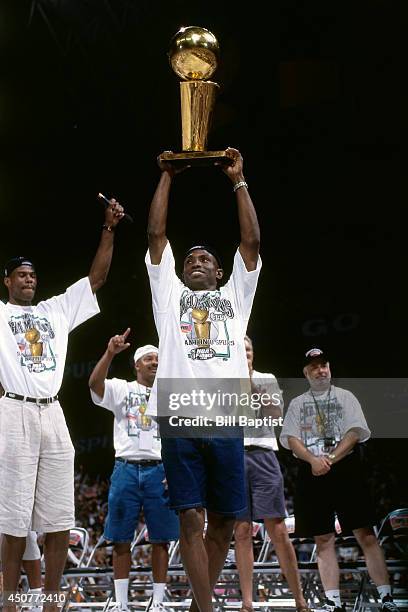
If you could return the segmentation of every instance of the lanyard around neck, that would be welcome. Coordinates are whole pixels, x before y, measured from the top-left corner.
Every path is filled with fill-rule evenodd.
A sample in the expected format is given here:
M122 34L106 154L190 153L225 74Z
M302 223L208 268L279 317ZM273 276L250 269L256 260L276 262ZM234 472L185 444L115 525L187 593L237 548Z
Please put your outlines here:
M332 388L330 383L327 399L326 406L327 404L327 415L326 420L320 411L316 398L311 388L310 392L313 398L315 406L323 432L324 437L326 434L326 428L325 426L329 419L330 410L331 390Z

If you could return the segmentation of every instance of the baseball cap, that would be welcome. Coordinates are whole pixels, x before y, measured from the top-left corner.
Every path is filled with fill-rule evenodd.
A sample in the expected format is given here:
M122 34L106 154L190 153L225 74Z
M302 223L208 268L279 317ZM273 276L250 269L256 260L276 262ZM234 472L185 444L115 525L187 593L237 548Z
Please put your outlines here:
M310 348L305 354L305 365L308 365L317 359L326 362L329 360L327 354L323 352L323 350L319 348Z
M143 345L145 346L138 347L135 352L134 355L134 363L135 363L141 358L147 354L151 353L155 353L158 354L158 348L152 345Z
M4 276L7 277L17 268L21 266L29 266L35 269L34 265L28 258L21 256L17 256L19 257L14 257L8 260L4 268Z
M184 258L185 259L195 250L204 250L213 255L215 258L219 267L222 268L222 263L220 257L215 249L211 246L207 244L203 244L201 245L197 245L193 246L186 251Z

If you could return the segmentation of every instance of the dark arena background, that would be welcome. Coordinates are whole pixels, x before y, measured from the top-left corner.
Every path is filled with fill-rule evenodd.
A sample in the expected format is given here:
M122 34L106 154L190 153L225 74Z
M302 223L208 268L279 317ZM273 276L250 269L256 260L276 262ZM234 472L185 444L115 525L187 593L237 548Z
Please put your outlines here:
M407 294L406 289L407 241L406 207L408 202L406 141L408 135L406 73L407 4L386 0L342 2L288 0L271 3L250 2L240 9L232 2L112 0L0 0L0 49L2 64L0 79L0 174L1 262L21 253L35 261L39 280L37 300L57 294L88 272L100 235L105 211L96 196L98 192L117 198L136 222L122 222L116 233L114 258L107 283L97 295L102 313L71 333L65 376L60 398L76 448L78 479L105 481L113 465L112 414L91 404L87 381L92 368L105 349L109 337L131 327L132 349L116 357L111 376L131 378L130 359L136 346L157 341L144 258L147 246L146 227L149 203L160 175L155 158L162 150L181 149L178 80L169 66L167 52L171 36L183 25L202 25L216 34L222 55L214 80L221 84L208 149L238 148L244 157L244 172L260 220L263 267L248 331L254 342L256 368L282 378L302 376L302 357L313 345L327 350L334 378L405 378L408 370ZM239 237L234 194L230 182L217 167L190 169L175 178L170 202L168 232L179 266L186 248L204 240L217 246L228 276ZM408 507L406 427L399 438L376 438L365 444L379 519L395 508ZM289 453L281 449L278 456L285 470L288 499L292 497L293 462ZM8 299L3 286L0 299Z

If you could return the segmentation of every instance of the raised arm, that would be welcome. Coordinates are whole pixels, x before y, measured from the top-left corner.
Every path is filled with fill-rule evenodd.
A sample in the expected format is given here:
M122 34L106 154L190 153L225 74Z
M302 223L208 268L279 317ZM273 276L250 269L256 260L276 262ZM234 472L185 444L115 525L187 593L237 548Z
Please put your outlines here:
M173 177L180 172L189 166L182 166L177 168L171 164L161 160L159 155L157 159L158 165L162 173L151 203L149 212L147 233L148 235L148 244L151 261L152 264L157 265L161 263L161 257L168 240L166 235L167 217L170 189Z
M130 327L121 335L116 335L109 340L107 348L105 352L94 368L89 379L89 386L100 398L104 398L105 388L105 383L112 360L116 355L129 347L131 343L127 343L126 340L130 332Z
M262 380L262 384L257 384L259 379L254 380L251 372L250 376L251 386L251 390L253 394L257 394L261 399L261 405L260 413L262 417L267 417L278 418L282 416L283 402L282 395L278 385L274 379L266 379Z
M161 263L161 257L168 240L166 236L167 217L170 189L174 172L170 164L160 161L158 157L158 165L162 172L150 206L147 231L148 237L148 244L150 256L152 264L157 265Z
M248 191L243 172L243 158L237 149L228 148L229 151L234 153L235 161L232 165L222 168L225 173L231 180L233 185L237 187L235 192L238 206L238 214L241 238L239 249L248 272L256 269L259 252L260 240L260 230L255 209ZM241 183L245 183L245 185L238 186Z
M111 199L108 207L105 212L105 220L99 245L90 269L89 278L92 290L94 293L103 286L107 278L112 260L115 228L124 215L123 208L115 199Z

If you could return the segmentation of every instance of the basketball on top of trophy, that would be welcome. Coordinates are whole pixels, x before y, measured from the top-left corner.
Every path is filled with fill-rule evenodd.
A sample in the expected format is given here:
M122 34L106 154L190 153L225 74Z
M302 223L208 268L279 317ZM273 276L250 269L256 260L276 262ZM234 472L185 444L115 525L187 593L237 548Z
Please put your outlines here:
M173 70L178 76L184 80L207 80L214 74L217 68L219 55L219 45L217 39L212 32L204 28L195 26L182 27L173 37L170 43L170 48L168 54L170 63Z

